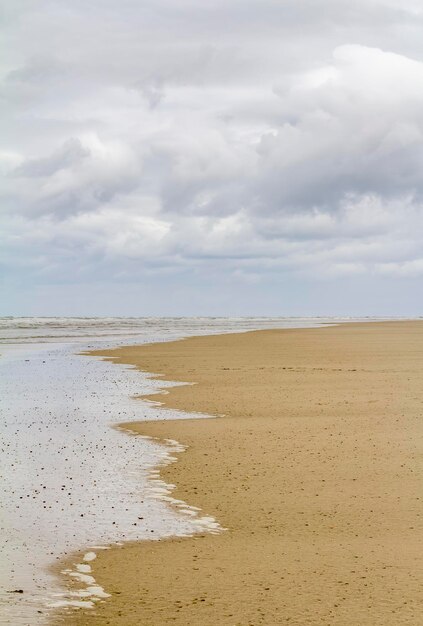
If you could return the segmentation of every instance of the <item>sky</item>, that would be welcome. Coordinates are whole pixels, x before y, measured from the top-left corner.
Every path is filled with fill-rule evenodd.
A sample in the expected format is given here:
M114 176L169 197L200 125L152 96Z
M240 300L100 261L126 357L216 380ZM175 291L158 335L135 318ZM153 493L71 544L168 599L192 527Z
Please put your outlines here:
M0 0L0 315L369 315L420 316L423 309L423 8L420 0L145 0Z

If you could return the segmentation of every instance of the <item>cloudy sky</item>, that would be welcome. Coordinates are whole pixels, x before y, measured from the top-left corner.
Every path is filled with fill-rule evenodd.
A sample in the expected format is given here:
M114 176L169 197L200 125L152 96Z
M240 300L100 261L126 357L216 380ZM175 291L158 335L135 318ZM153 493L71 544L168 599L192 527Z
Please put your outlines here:
M419 0L121 0L0 0L2 40L1 71L0 220L0 314L125 315L275 315L352 314L421 315L423 300L423 6Z

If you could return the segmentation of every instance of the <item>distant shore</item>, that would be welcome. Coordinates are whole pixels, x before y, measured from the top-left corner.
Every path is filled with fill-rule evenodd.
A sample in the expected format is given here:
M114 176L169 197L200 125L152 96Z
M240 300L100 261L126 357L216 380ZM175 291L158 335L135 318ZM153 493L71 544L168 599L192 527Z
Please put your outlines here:
M188 447L174 464L161 470L164 481L177 485L173 495L215 517L226 530L219 535L126 544L100 553L93 565L94 578L112 597L92 609L57 616L57 623L81 626L110 624L118 626L236 626L279 625L394 626L423 624L423 454L423 321L355 323L316 329L271 330L191 338L182 341L121 348L93 353L177 381L197 384L172 388L168 394L150 397L172 408L221 416L216 419L130 423L130 427L141 434L161 439L174 439Z

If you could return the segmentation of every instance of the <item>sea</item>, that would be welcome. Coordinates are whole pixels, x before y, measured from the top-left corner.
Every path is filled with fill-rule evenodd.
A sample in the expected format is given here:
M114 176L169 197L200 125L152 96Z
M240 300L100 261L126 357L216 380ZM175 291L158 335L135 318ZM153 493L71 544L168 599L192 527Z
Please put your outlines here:
M172 499L171 488L159 479L160 466L175 461L175 454L184 448L172 440L162 444L113 427L119 423L146 420L204 417L161 408L159 404L138 400L137 396L157 392L175 383L158 382L145 373L80 353L88 350L182 339L188 336L250 331L254 329L316 327L353 320L344 318L46 318L2 317L0 321L0 603L0 625L35 626L48 623L51 613L59 607L72 612L82 606L91 607L108 597L107 589L101 589L92 574L92 562L100 551L111 545L134 540L157 540L165 537L192 535L198 532L220 532L219 522L186 504ZM70 593L57 573L64 558L75 553L74 563L62 573L78 583Z

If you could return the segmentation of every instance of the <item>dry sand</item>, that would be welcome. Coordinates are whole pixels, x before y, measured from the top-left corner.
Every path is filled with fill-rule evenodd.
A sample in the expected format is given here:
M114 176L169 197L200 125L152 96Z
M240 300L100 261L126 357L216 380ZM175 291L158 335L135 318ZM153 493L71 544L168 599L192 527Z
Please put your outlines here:
M199 383L194 386L177 387L161 398L167 406L219 415L219 419L170 421L136 424L139 433L155 437L176 439L189 447L175 463L162 471L162 478L177 485L174 495L212 515L228 530L221 535L129 544L100 553L93 566L95 578L113 597L93 609L59 616L56 622L81 626L108 625L125 626L233 626L295 624L362 626L423 625L423 322L352 324L320 329L284 330L192 338L183 341L118 349L103 354L148 371L164 374L166 379Z

